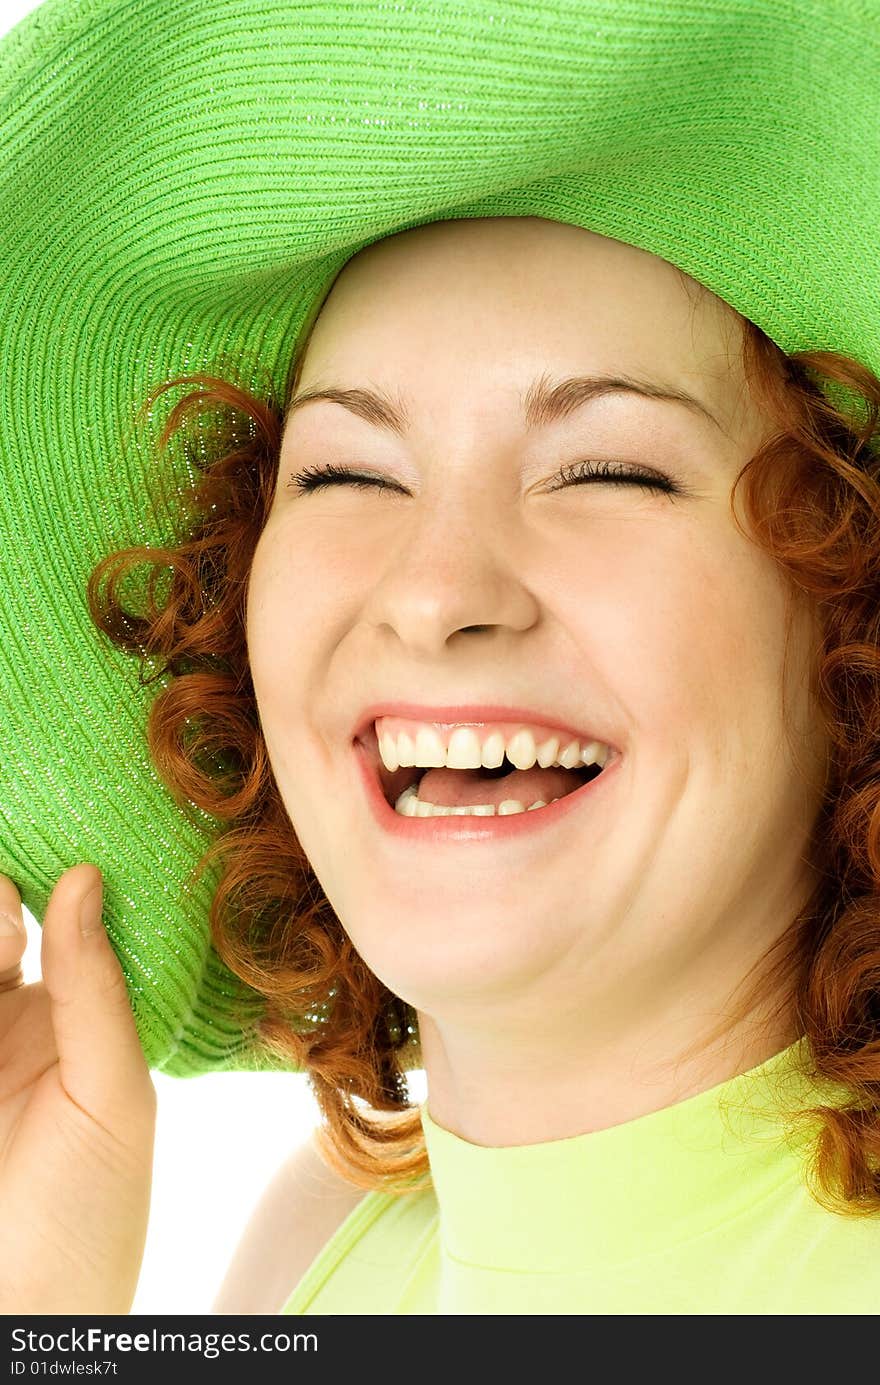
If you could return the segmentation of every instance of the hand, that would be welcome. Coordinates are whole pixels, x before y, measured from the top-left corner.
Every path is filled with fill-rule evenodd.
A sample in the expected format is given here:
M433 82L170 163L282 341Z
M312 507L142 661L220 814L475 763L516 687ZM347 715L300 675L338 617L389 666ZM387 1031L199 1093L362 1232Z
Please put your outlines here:
M46 909L41 942L42 981L25 985L20 967L26 941L18 890L8 878L0 874L0 911L14 922L0 937L0 1314L128 1314L136 1289L148 1223L157 1097L136 1029L123 974L101 921L103 897L101 874L94 865L83 863L68 869L57 881Z

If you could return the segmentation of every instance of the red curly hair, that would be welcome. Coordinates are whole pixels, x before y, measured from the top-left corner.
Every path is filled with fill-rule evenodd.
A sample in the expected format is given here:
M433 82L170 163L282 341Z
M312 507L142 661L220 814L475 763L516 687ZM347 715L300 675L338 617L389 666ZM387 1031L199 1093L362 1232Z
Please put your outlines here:
M227 378L201 373L170 378L151 391L138 416L146 414L165 390L195 386L171 411L158 444L161 453L174 436L188 448L196 422L203 452L194 457L195 480L177 502L181 535L173 547L129 547L101 559L88 579L88 602L93 623L116 645L162 665L142 683L172 674L150 708L146 735L158 774L184 810L194 805L218 819L221 832L196 867L196 876L218 857L223 866L209 915L213 944L230 969L266 998L261 1034L268 1047L308 1073L323 1116L322 1146L327 1159L355 1186L405 1192L422 1187L430 1176L418 1111L409 1100L405 1069L417 1051L416 1014L370 972L332 910L298 842L275 784L259 722L246 649L245 596L252 558L273 501L286 407L297 386L310 330L297 349L282 400L268 384L261 398ZM786 355L753 322L740 317L745 375L778 428L738 474L730 500L741 485L754 537L821 617L812 694L832 749L824 799L811 840L810 857L821 883L752 973L755 983L738 1015L764 997L778 998L774 1014L791 1013L808 1041L812 1075L844 1085L850 1100L801 1112L819 1124L809 1168L814 1196L831 1211L866 1215L880 1209L880 459L877 449L880 379L858 361L836 352L812 351ZM129 611L118 596L121 579L142 563L150 574L142 610ZM833 404L819 381L855 395L856 410ZM171 571L169 590L157 600L158 581Z

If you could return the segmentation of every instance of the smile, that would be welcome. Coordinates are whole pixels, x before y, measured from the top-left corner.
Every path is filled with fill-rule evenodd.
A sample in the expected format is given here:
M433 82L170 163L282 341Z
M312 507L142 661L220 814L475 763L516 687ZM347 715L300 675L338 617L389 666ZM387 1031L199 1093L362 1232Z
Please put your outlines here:
M549 826L596 794L595 784L604 781L621 756L614 748L592 737L535 721L489 720L439 721L384 715L375 718L355 741L358 765L375 818L388 833L413 840L453 841L498 839Z

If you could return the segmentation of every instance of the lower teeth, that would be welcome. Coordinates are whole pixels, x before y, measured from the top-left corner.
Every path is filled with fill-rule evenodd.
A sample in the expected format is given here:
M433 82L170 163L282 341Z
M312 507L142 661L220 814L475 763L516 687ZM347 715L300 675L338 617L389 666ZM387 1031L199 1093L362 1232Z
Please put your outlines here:
M527 806L518 800L505 800L497 806L490 804L481 804L457 806L435 805L419 799L415 785L411 785L400 796L394 804L395 811L400 815L421 817L455 815L489 816L494 815L508 815L538 809L548 805L545 801L539 800ZM556 797L549 802L559 801Z

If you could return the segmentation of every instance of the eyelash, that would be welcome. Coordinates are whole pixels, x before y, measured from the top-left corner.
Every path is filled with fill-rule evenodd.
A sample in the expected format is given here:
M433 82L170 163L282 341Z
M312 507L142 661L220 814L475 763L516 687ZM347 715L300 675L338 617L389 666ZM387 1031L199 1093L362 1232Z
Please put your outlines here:
M334 464L322 466L310 466L297 473L292 474L290 480L302 492L313 491L339 480L344 480L355 486L383 489L399 489L396 485L380 477L368 477Z
M663 473L654 471L648 472L627 465L604 460L596 462L585 460L566 465L558 474L562 485L599 478L615 484L632 485L641 485L653 491L671 495L683 493L681 489ZM550 489L557 489L561 487L555 486Z
M651 490L672 496L684 494L683 490L662 473L640 471L636 468L605 460L594 462L586 460L569 464L559 472L560 485L549 488L554 491L567 484L573 484L596 479L605 480L614 484L641 485ZM322 466L311 466L291 475L290 481L302 493L308 493L338 481L365 488L388 489L398 491L404 489L384 478L367 476L334 463Z

